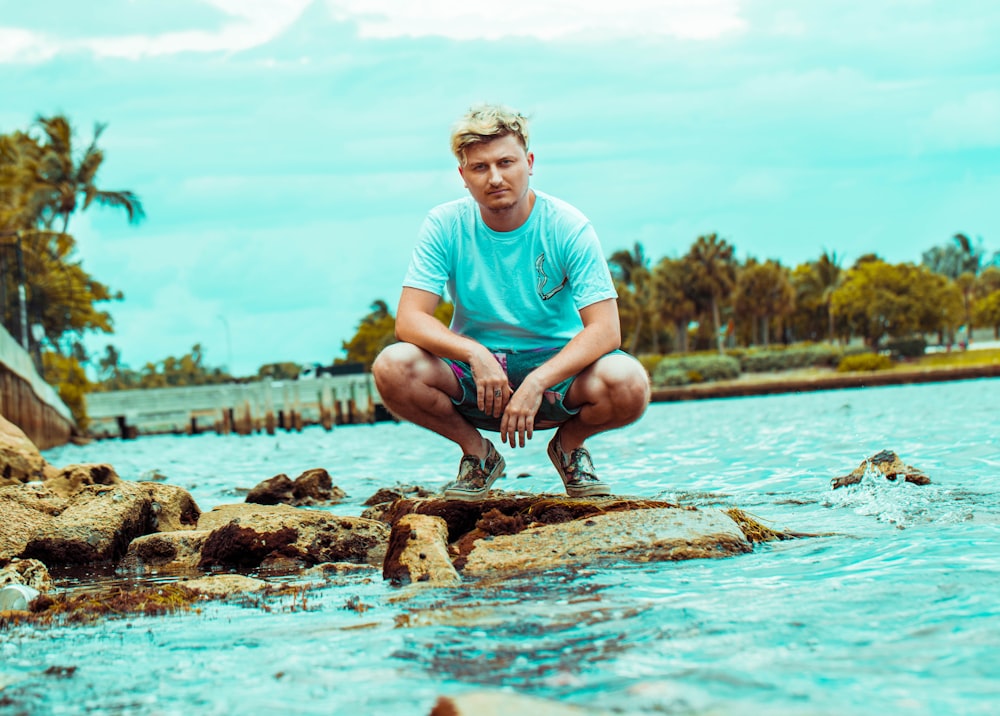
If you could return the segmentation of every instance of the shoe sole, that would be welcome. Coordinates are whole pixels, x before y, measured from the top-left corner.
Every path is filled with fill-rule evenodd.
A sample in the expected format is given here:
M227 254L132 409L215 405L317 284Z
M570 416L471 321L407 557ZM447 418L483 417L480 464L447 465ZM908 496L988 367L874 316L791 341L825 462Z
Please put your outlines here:
M476 502L481 501L486 498L492 486L498 479L502 477L505 471L505 461L501 455L498 461L482 490L472 491L467 491L454 488L447 489L443 494L444 499L472 502Z
M609 487L603 483L572 487L566 484L567 478L560 457L557 455L555 445L555 437L548 445L547 452L550 460L560 476L565 488L567 495L574 498L585 497L610 496L612 493Z

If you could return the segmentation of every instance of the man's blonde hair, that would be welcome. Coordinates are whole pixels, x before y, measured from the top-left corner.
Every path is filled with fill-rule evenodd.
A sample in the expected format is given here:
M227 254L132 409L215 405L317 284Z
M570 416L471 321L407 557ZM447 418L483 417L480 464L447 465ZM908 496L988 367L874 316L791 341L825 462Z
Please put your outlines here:
M528 118L519 112L503 105L479 104L474 106L456 122L452 129L451 142L452 151L463 167L466 162L466 150L471 146L492 141L501 137L512 134L516 136L527 152L529 144Z

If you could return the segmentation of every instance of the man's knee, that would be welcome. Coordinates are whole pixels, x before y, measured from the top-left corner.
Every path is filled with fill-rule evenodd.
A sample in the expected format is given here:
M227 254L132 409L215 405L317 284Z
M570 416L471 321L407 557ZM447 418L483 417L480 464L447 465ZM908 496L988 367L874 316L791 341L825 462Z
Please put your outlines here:
M601 374L601 380L607 392L607 398L616 411L636 419L645 411L650 399L650 386L649 377L644 367L635 359L628 355L616 354L603 358L599 367Z

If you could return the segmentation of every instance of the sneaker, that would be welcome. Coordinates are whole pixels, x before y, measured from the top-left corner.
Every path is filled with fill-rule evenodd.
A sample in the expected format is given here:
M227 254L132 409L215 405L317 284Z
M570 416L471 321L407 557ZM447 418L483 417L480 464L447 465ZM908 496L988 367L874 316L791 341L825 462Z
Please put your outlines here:
M504 474L505 462L503 458L496 450L491 442L487 440L488 446L488 452L486 458L481 461L476 455L464 455L461 461L457 479L445 486L444 499L467 501L479 501L485 498L493 483Z
M562 450L557 434L550 442L548 446L548 455L561 477L568 496L577 497L607 496L612 494L610 488L597 477L588 450L582 446L574 449L567 460Z

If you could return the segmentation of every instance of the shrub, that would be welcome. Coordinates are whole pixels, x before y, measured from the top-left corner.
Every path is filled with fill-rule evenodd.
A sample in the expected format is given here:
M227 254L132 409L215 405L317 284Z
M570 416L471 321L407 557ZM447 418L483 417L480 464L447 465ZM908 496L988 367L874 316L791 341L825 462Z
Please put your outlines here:
M641 354L636 357L646 370L651 377L657 366L664 356L659 354Z
M828 344L799 344L787 347L781 346L766 348L749 349L738 355L742 371L747 372L769 372L819 366L832 367L838 364L843 354L839 347Z
M730 356L712 353L710 354L696 354L663 358L656 367L652 374L653 383L657 385L684 385L691 382L706 382L738 378L740 371L739 360Z
M871 353L860 354L845 356L840 362L837 367L838 372L872 371L884 370L892 367L893 362L888 356Z

